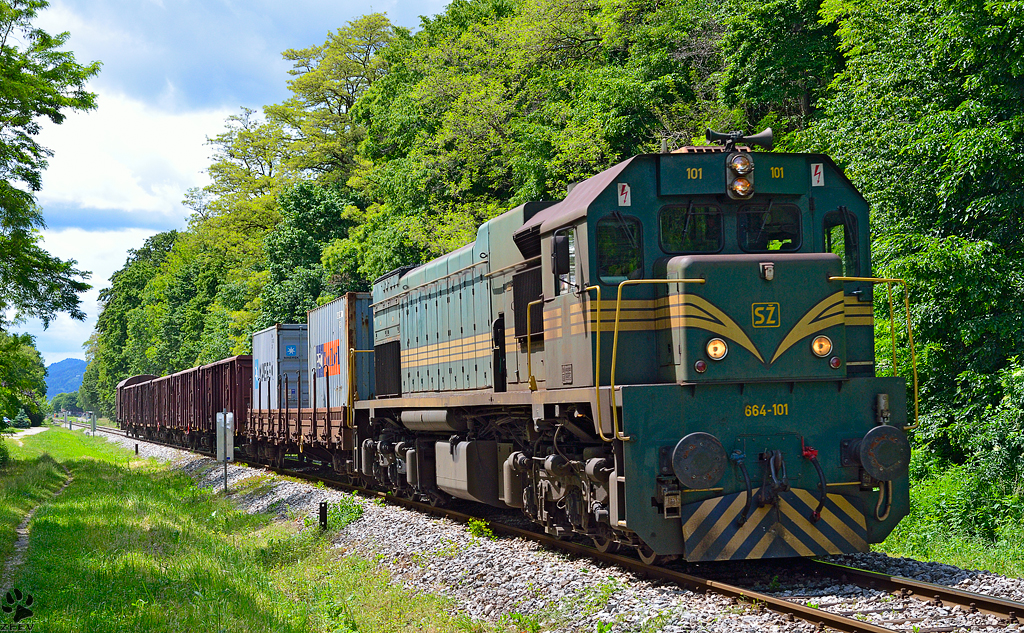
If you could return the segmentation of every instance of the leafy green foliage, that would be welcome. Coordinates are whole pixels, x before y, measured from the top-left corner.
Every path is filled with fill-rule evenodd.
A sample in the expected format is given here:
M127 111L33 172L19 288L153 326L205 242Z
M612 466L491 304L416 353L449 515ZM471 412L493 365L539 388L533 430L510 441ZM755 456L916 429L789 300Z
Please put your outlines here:
M284 58L293 63L289 87L295 96L281 104L264 108L267 118L281 126L287 135L289 166L298 171L311 174L324 183L345 183L354 165L358 145L366 135L364 129L353 122L349 113L360 95L387 72L386 64L379 54L401 30L393 26L382 13L373 13L354 20L331 34L323 45L298 50L290 49L283 53Z
M492 539L494 538L494 534L487 521L479 519L470 519L467 525L467 530L473 537Z
M35 424L40 424L44 416L46 387L45 382L46 370L41 356L35 347L34 338L28 334L9 334L0 329L0 416L14 419L20 414Z
M843 63L834 24L819 22L820 3L803 0L775 0L753 5L742 2L726 20L727 28L721 43L725 65L721 88L726 105L742 105L750 122L775 123L776 134L808 124L815 107Z
M89 275L75 267L76 261L55 259L40 247L38 229L45 225L33 195L41 188L41 175L52 152L35 141L44 119L54 124L62 123L68 110L88 110L95 107L95 95L85 90L86 81L99 71L99 62L81 67L72 53L60 50L69 37L68 33L51 35L32 24L39 12L49 5L45 0L0 0L0 328L8 320L8 311L12 311L16 321L25 317L37 317L47 324L61 311L81 320L85 316L79 306L78 294L90 288L82 280Z
M111 275L110 286L100 291L100 297L103 307L98 318L95 332L86 345L86 355L89 362L77 397L81 405L110 417L114 414L114 389L117 383L128 376L160 370L148 360L149 338L145 337L147 317L143 297L148 283L157 275L178 237L177 232L171 231L149 237L139 250L130 250L125 266Z
M352 198L354 192L334 186L325 187L311 182L305 182L286 189L279 198L283 220L264 240L269 275L260 297L262 310L256 327L267 327L276 323L305 323L306 311L317 306L321 302L348 291L364 291L369 289L363 278L341 267L337 270L328 271L322 262L324 249L335 240L343 240L360 220L363 213Z
M51 406L53 410L57 412L62 411L68 411L72 413L80 413L83 411L78 402L78 392L64 393L55 395L51 401Z

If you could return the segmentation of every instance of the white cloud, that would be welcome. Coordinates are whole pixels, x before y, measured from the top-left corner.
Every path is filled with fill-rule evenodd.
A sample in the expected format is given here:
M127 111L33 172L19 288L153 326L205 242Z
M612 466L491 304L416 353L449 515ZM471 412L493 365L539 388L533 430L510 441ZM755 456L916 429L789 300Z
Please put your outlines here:
M105 92L98 95L98 108L92 112L70 114L62 125L45 125L38 141L55 152L43 177L43 187L37 198L45 210L48 205L72 206L87 209L111 209L143 213L155 213L184 219L188 212L180 203L187 188L205 185L208 179L202 172L209 164L210 148L204 144L207 136L214 136L222 130L224 119L232 113L227 110L211 110L180 113L165 112L120 94Z
M125 264L128 249L138 249L156 231L136 228L101 231L90 231L74 228L60 230L43 230L43 247L52 255L65 259L78 260L78 268L93 272L89 282L94 287L82 295L82 308L88 314L85 321L76 321L63 314L58 316L45 331L41 323L34 319L21 327L12 328L16 331L28 332L36 336L36 344L47 365L68 358L85 358L82 346L94 329L99 310L98 300L99 290L109 285L108 278Z

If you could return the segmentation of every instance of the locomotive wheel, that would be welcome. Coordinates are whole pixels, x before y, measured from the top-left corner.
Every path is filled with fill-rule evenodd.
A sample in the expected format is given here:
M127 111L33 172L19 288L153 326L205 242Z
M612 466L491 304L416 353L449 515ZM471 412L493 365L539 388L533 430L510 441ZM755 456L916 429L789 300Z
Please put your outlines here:
M607 537L592 537L594 543L595 549L602 553L613 553L618 550L618 544L614 539Z
M433 507L442 508L446 508L449 504L449 500L439 495L433 494L428 494L426 500L429 505Z
M649 545L641 544L636 547L638 556L644 564L653 566L662 564L672 559L669 556L657 555Z

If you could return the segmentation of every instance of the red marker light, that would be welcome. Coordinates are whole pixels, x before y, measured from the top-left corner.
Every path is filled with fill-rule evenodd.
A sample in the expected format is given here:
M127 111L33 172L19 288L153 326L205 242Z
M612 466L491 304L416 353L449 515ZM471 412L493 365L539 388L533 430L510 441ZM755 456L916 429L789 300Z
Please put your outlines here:
M837 357L832 357L829 361L830 367L834 369L838 369L842 366L842 361Z
M694 365L694 369L699 373L704 373L707 368L707 363L703 360L697 360Z

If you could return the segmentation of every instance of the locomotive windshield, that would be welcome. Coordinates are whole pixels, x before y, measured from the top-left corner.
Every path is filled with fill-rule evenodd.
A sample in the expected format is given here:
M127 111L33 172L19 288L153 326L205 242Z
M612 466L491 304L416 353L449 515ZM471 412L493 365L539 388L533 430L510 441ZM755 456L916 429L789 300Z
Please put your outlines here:
M616 284L627 279L637 279L643 276L642 230L640 221L633 217L617 214L601 219L597 224L596 230L598 251L599 275L603 283Z
M801 212L797 206L790 204L775 204L771 200L765 205L748 205L741 208L737 216L738 240L741 249L748 252L795 251L799 249L801 244Z
M722 211L715 205L699 205L691 203L687 205L673 205L664 207L660 212L661 247L667 253L674 254L712 252L720 251L723 245Z

